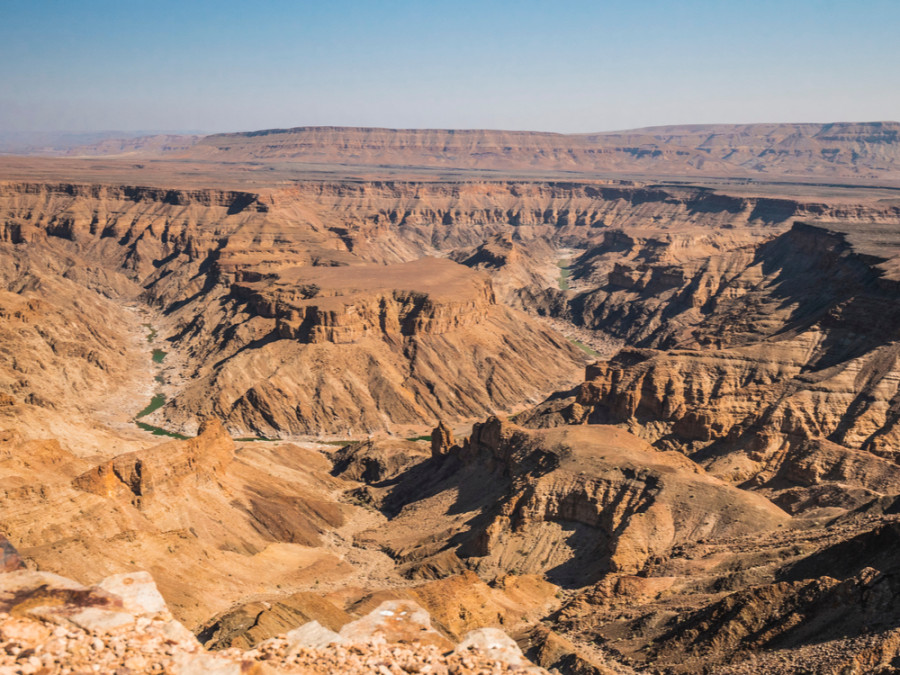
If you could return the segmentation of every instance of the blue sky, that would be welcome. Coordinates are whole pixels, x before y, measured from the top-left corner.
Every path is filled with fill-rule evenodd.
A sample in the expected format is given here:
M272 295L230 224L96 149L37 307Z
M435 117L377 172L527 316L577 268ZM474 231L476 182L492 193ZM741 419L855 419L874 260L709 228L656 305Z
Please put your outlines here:
M900 119L900 0L754 0L689 0L458 2L267 1L141 0L96 1L0 0L0 131L69 130L200 129L213 132L307 125L523 129L581 132L686 123Z

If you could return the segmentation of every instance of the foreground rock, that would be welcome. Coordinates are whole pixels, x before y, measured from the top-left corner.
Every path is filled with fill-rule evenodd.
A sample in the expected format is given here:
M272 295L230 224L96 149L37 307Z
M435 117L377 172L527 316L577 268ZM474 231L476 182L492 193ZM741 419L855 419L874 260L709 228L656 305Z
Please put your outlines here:
M499 631L473 635L456 647L431 627L427 613L414 603L384 603L368 615L348 625L338 634L311 623L248 651L232 649L217 653L206 652L194 636L172 617L149 575L143 572L115 576L91 588L50 573L21 570L0 574L0 673L42 674L88 672L125 674L148 673L239 675L274 673L394 673L477 674L525 672L544 673L525 660L515 643Z

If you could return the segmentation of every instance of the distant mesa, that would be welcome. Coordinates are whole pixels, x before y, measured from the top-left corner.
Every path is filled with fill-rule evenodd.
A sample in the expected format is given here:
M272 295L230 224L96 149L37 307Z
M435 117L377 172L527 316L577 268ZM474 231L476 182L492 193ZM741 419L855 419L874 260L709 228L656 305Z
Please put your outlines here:
M330 167L326 171L339 167L429 169L464 171L563 172L569 174L624 174L767 177L776 176L900 180L900 122L881 121L877 122L794 123L666 126L585 134L565 134L531 131L366 128L362 127L302 127L207 135L185 134L122 135L79 144L76 137L38 138L22 143L0 139L0 149L24 154L131 159L142 158L182 162L264 163Z
M182 155L186 157L233 161L283 161L365 165L413 166L497 170L558 170L582 172L622 171L701 175L751 175L768 174L838 176L845 175L900 177L900 122L875 122L867 123L707 125L671 126L589 134L480 130L397 129L338 127L305 127L205 136Z

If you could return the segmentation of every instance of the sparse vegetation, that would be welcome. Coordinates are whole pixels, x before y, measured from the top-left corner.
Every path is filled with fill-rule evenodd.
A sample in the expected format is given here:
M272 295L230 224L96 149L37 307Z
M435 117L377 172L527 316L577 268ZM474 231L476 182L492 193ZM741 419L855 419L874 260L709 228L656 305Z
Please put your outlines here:
M594 357L601 358L600 354L582 342L576 339L572 338L567 338L568 340L589 355Z
M569 266L571 262L570 260L561 260L557 263L560 269L559 286L560 290L569 290L569 278L571 275L571 270Z
M148 330L147 341L152 342L154 341L158 334L157 330L149 323L145 323L141 325Z
M166 403L166 396L161 393L157 393L153 397L148 405L137 414L135 420L146 416L161 408Z
M140 428L151 433L156 436L163 436L181 440L185 440L191 437L170 431L142 422L137 421L136 424Z

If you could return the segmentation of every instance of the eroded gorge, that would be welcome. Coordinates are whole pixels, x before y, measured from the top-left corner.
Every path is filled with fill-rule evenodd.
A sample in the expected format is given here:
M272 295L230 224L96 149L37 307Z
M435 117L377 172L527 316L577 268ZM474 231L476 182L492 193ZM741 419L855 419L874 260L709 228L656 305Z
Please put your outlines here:
M509 178L364 175L250 182L239 188L179 186L178 175L140 185L102 179L62 180L3 180L0 187L0 530L28 566L89 583L123 572L149 571L173 613L210 648L249 647L314 619L334 632L388 600L414 601L426 609L440 634L455 642L473 628L502 627L540 667L566 673L892 672L898 665L897 571L900 417L900 201L889 188L795 183ZM134 424L155 394L162 403L139 420L183 438L161 439Z

